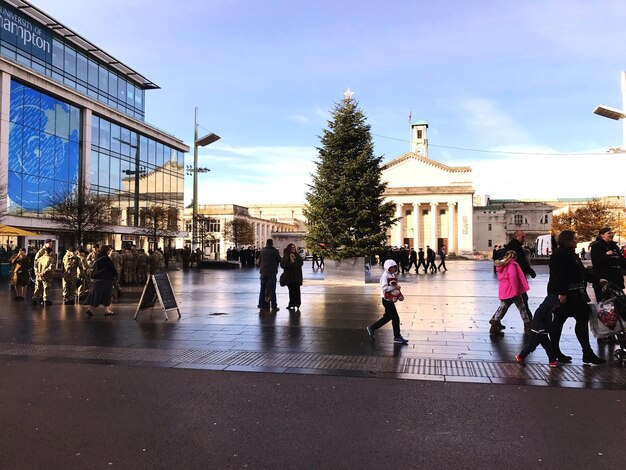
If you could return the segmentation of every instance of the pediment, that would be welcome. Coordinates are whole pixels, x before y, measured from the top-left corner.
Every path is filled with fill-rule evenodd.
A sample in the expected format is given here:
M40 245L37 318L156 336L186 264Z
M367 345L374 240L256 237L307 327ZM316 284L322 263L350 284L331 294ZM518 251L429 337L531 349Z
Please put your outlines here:
M472 186L472 171L470 167L466 166L449 166L412 152L408 152L394 159L382 166L382 179L387 182L388 188L410 187L453 186Z

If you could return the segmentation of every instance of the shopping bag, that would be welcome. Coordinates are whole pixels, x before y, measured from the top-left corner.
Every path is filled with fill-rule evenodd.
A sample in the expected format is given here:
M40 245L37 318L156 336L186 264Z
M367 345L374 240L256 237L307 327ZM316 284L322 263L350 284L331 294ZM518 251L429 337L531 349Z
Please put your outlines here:
M607 302L602 302L598 305L598 309L597 314L599 320L610 329L614 329L616 325L617 321L617 313L613 301L605 301Z
M589 322L590 329L594 337L598 338L602 338L610 336L614 336L616 334L615 327L611 328L601 321L598 315L598 311L604 311L600 304L589 303L591 311Z

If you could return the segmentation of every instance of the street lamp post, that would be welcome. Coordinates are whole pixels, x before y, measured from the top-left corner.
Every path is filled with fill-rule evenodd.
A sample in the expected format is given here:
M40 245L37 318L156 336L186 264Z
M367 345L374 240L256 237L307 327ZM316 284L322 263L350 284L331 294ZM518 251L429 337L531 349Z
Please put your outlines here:
M198 207L198 173L203 172L204 173L210 171L208 168L198 168L198 147L203 147L215 142L221 138L214 133L210 133L198 138L198 126L197 122L198 112L197 106L195 109L194 132L194 153L193 176L193 202L192 225L192 248L194 251L197 247L197 229Z
M615 120L622 120L623 132L623 140L621 148L613 148L608 151L612 153L626 153L626 118L626 111L623 110L626 109L626 72L622 71L621 76L622 109L618 109L603 105L598 105L593 111L595 114Z

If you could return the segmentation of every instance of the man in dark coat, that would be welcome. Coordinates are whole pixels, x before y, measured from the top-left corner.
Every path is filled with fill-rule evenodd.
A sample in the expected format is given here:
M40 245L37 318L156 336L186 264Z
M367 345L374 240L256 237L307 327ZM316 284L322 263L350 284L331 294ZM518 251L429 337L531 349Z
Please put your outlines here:
M425 254L423 250L423 248L419 248L418 256L419 260L417 265L416 272L419 272L419 267L423 265L424 271L426 274L427 272L427 267L425 259Z
M273 239L267 239L266 246L261 251L259 256L260 276L260 290L259 295L258 308L262 309L266 309L270 307L266 301L266 288L269 294L271 307L274 311L279 310L276 298L276 277L281 260L280 252L273 246Z
M414 266L417 274L418 270L417 257L417 252L416 252L413 247L410 251L409 258L409 264L406 272L410 272L411 267Z
M626 268L626 260L622 255L621 251L617 243L613 241L614 233L611 228L605 227L599 231L598 237L591 245L591 257L593 274L599 278L605 279L623 290L625 285L624 282L624 276L622 272L622 268ZM597 302L600 302L605 297L599 284L595 283L593 286Z
M430 270L431 273L435 273L437 270L435 263L436 255L435 251L430 248L430 246L427 246L426 258L427 260L427 270Z
M446 272L447 270L447 266L446 268L445 262L446 256L445 247L441 247L440 252L439 250L440 259L440 263L438 267L437 268L439 271L442 267Z

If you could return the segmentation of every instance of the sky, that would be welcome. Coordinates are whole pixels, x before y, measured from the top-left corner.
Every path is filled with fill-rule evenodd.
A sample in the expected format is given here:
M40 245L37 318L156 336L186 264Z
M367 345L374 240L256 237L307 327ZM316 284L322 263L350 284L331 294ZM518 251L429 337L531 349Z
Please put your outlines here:
M199 175L199 204L262 204L303 203L315 168L319 138L328 122L332 108L350 87L370 125L376 153L385 163L409 151L409 118L429 122L429 157L446 164L472 167L475 192L500 199L521 198L596 197L624 194L624 154L606 154L607 148L624 146L623 124L591 113L598 103L623 109L619 73L626 68L626 3L622 1L547 0L518 3L484 0L467 1L293 0L31 0L34 5L162 87L146 93L146 122L177 136L190 146L193 142L194 108L198 107L199 135L214 131L222 139L199 150L199 167L210 167L211 172ZM185 200L191 201L192 178L186 178ZM193 151L188 153L186 163L193 164Z

